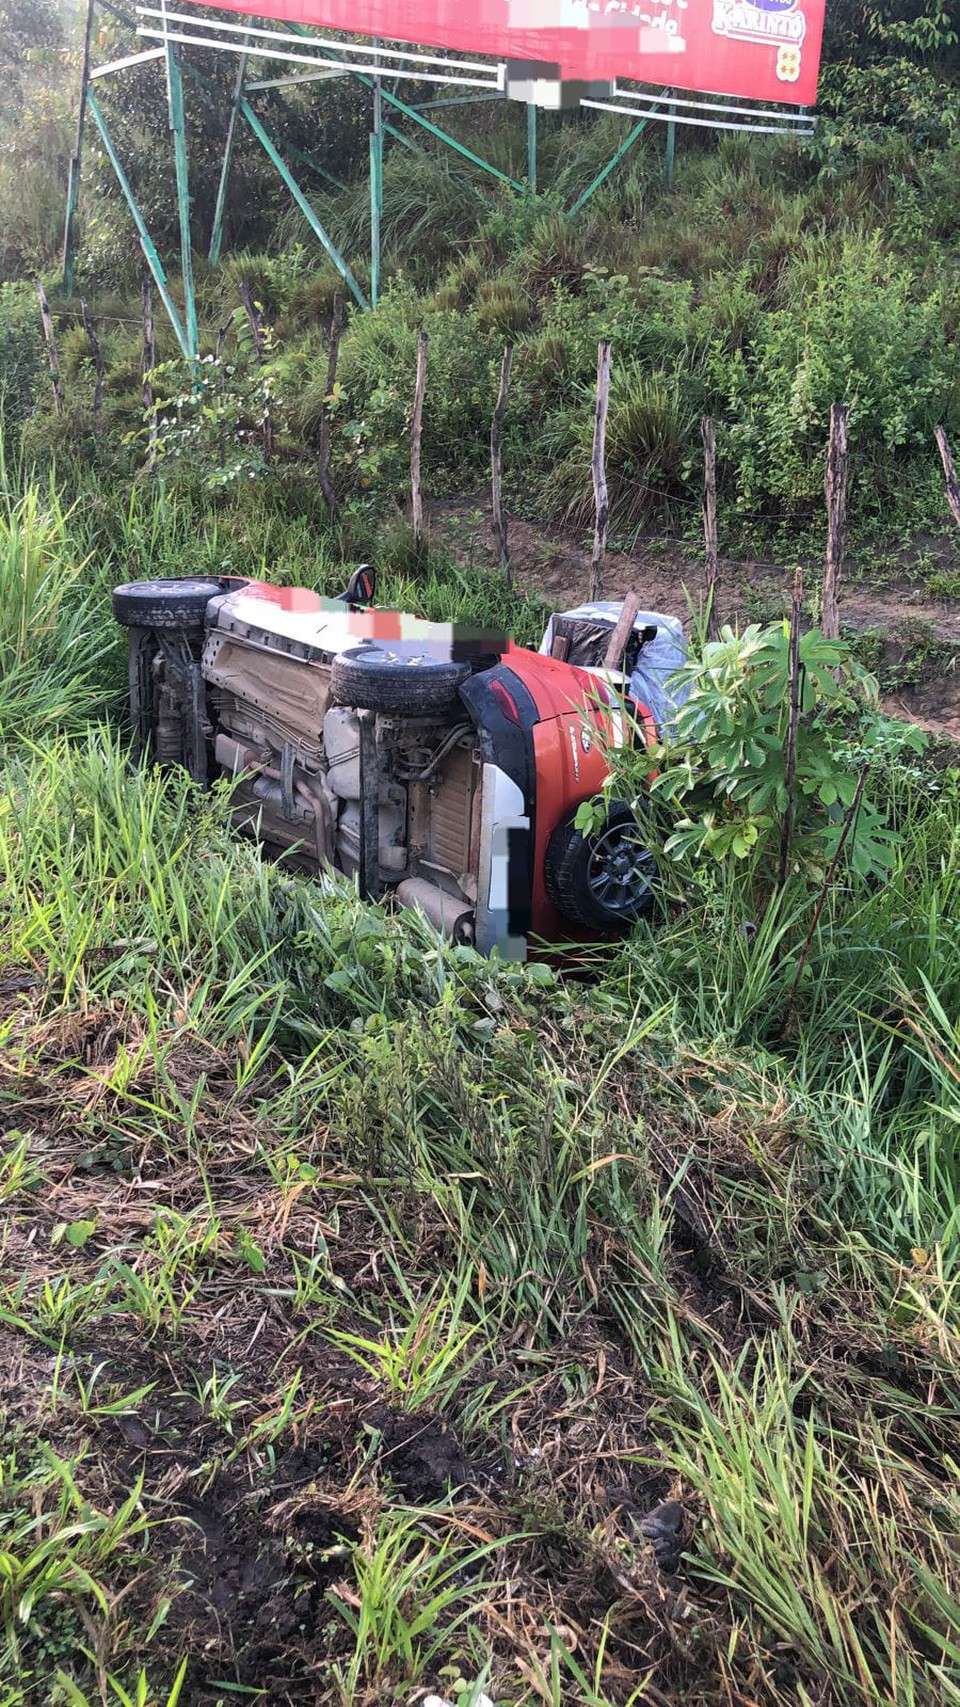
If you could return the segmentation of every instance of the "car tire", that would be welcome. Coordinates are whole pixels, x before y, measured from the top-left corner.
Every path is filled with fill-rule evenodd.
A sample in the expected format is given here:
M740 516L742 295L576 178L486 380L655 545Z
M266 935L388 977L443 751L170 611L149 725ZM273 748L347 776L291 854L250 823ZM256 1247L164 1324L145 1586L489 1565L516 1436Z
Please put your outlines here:
M655 906L656 868L652 854L639 842L639 831L634 814L624 802L612 803L605 823L599 831L586 833L576 828L574 811L552 833L545 855L544 878L548 895L559 912L574 924L590 929L625 930L637 921L650 916Z
M334 659L331 670L331 693L335 703L390 715L425 716L446 711L456 704L460 688L472 673L471 663L432 657L406 647L396 650L384 645L366 643L345 650Z
M120 625L156 630L200 627L203 623L208 601L223 590L221 582L215 576L175 579L150 579L121 585L113 588L111 599L114 618Z

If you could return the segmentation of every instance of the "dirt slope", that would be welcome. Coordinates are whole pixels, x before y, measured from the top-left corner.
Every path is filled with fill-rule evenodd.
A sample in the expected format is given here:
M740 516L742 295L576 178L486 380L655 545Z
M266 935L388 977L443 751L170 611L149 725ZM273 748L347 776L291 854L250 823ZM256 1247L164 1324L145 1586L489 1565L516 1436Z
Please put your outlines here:
M880 677L888 711L960 739L960 597L940 597L929 585L960 583L960 534L933 540L920 540L875 571L865 558L850 558L842 591L841 618L851 635L863 636L863 655ZM604 568L604 597L615 598L634 587L646 607L687 619L700 594L703 565L690 551L654 540L634 553L609 552ZM590 553L575 536L541 529L529 521L510 518L510 550L518 585L539 592L559 608L570 607L589 595ZM750 560L722 560L720 606L724 620L770 618L788 609L795 568ZM491 566L496 562L487 499L476 495L430 506L431 526L460 562ZM803 563L807 588L815 594L821 570L819 563Z

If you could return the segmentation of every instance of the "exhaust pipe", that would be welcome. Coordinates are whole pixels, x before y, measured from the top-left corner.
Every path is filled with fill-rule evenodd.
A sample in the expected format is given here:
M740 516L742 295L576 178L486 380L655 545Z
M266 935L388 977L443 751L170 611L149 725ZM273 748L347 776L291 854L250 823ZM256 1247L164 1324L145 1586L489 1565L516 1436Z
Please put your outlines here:
M395 893L402 905L418 907L439 932L458 945L472 945L475 940L475 918L473 908L459 898L454 897L436 885L421 878L409 878L399 884Z

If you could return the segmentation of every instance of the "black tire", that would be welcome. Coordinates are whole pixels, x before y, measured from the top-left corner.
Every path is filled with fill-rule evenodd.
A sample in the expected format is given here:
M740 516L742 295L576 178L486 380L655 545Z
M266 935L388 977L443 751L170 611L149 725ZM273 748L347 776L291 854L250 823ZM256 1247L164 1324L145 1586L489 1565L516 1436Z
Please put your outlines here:
M655 906L656 868L652 854L641 844L636 820L628 805L618 801L611 806L603 829L587 836L575 826L573 813L554 830L547 847L543 873L547 891L555 907L571 922L590 929L627 929L638 920L650 916Z
M223 590L221 583L215 576L177 579L151 579L125 584L114 588L112 594L112 608L115 621L127 627L138 627L155 630L199 627L203 624L207 602Z
M460 688L472 673L472 664L435 657L417 650L412 643L399 643L396 649L374 643L366 643L345 650L334 659L331 671L331 692L335 703L390 715L425 716L450 709L457 701Z

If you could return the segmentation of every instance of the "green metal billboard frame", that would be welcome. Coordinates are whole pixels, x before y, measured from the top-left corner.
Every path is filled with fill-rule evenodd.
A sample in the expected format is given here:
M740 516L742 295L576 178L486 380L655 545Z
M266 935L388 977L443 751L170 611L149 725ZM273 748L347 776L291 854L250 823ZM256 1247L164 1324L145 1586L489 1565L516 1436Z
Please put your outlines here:
M240 126L245 127L256 140L360 308L376 307L380 294L384 148L387 137L419 153L419 145L390 118L406 121L456 153L465 162L521 195L538 193L538 123L536 106L527 107L527 174L519 181L479 155L427 114L506 98L501 89L485 86L412 104L384 85L383 66L372 70L342 63L350 48L319 39L305 26L290 23L281 30L259 31L252 21L236 25L167 13L166 0L156 9L140 8L141 22L113 0L87 0L75 150L69 168L63 251L63 292L73 295L77 220L83 146L88 119L93 122L134 223L144 257L184 357L195 362L200 354L190 219L189 156L184 103L185 78L204 101L224 113L227 127L208 255L215 266L221 257L232 167ZM348 74L370 93L369 174L370 225L369 296L324 226L308 194L288 164L289 159L338 188L347 189L319 160L287 143L283 154L252 103L258 90ZM164 68L177 200L183 310L174 302L169 279L122 161L95 89L100 81L153 61ZM138 38L158 42L103 65L91 65L91 44L95 15L107 12ZM238 53L237 72L231 100L181 56L181 45L195 43ZM650 118L634 124L621 144L565 213L576 216L640 138ZM477 78L456 74L459 65L495 76L496 67L451 62L451 72L422 73L441 85L477 84ZM288 75L250 81L250 62L273 56L287 62ZM418 76L418 59L442 66L448 62L435 56L387 49L385 55L411 65L401 75ZM227 40L186 36L170 23L179 21L196 28L234 32ZM331 67L300 75L288 74L291 60ZM667 124L667 174L672 179L675 125ZM311 49L312 58L271 44L288 38ZM372 48L375 63L384 55L379 41Z

